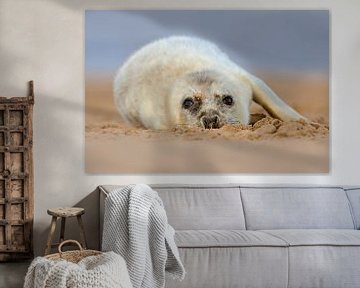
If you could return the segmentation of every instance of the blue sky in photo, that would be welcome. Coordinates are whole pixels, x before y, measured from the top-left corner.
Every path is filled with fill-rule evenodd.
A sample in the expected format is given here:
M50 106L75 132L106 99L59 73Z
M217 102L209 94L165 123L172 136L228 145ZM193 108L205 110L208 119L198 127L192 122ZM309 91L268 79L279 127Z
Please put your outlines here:
M135 11L115 10L87 10L85 14L85 64L87 73L109 73L113 74L129 55L144 45L159 38L175 35L185 35L201 37L215 43L231 57L237 63L249 69L312 72L328 73L329 65L329 12L325 10L183 10L139 10Z

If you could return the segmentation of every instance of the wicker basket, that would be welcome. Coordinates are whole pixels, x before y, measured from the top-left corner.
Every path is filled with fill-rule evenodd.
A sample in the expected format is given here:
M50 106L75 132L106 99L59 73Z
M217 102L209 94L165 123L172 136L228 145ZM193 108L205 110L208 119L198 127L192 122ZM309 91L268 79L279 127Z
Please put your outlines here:
M58 248L59 253L56 253L45 256L47 259L56 261L57 260L65 260L70 262L77 263L86 257L90 256L94 256L102 254L100 251L83 249L81 245L78 241L74 240L66 240L61 243ZM79 250L69 251L62 252L62 246L69 243L76 244L79 248Z

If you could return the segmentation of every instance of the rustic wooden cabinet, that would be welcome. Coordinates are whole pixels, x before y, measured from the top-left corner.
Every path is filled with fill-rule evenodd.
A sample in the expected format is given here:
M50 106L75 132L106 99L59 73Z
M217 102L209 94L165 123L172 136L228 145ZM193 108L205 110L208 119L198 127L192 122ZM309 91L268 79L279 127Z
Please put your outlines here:
M34 100L33 83L31 80L30 85L30 91L28 97L0 97L0 261L6 261L30 258L33 254L32 236L33 224L33 164L32 151L33 139L32 116Z

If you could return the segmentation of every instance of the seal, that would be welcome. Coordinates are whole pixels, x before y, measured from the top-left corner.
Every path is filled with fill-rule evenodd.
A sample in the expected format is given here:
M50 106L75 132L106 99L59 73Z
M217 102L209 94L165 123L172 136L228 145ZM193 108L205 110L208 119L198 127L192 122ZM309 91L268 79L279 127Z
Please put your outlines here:
M261 80L245 70L234 62L214 44L206 40L192 37L180 36L173 36L158 40L146 45L129 57L119 69L115 77L113 89L115 105L125 121L135 126L154 130L169 129L180 126L201 127L211 129L219 128L226 124L248 124L250 120L250 105L253 100L262 106L273 117L285 121L306 119L287 104L279 97Z

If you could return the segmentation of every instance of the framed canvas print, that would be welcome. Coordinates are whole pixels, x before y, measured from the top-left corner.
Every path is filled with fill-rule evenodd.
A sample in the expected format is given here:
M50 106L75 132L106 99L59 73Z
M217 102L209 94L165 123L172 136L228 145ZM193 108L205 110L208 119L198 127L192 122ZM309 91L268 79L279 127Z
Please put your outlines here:
M85 14L85 109L86 116L85 139L85 168L87 173L329 173L329 151L329 11L323 10L133 10L87 10Z

